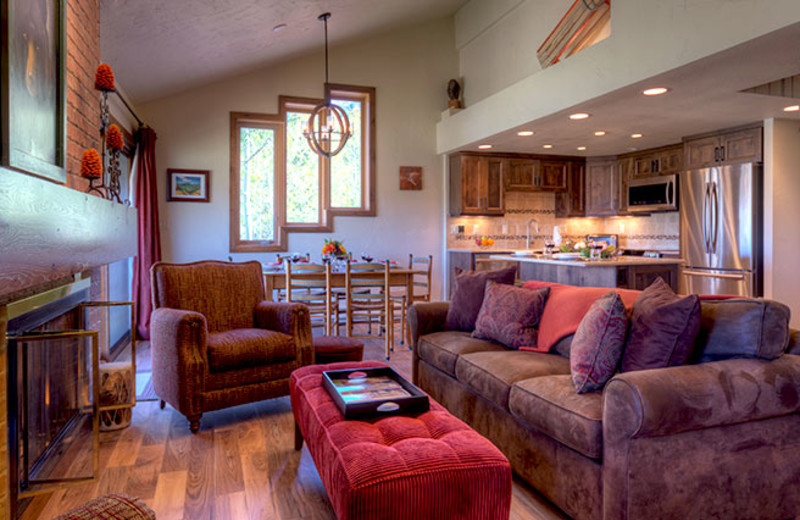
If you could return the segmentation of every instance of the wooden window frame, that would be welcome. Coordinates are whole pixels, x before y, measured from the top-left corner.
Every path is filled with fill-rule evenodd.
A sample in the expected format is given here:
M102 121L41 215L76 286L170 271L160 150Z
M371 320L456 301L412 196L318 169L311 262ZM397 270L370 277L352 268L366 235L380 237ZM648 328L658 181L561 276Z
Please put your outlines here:
M285 191L285 177L283 173L285 166L285 126L284 119L279 115L273 115L239 112L230 112L230 203L229 222L230 252L262 252L285 251L287 247L287 233L284 220L286 214L285 199L282 195ZM275 199L274 232L274 237L273 241L253 240L243 240L240 236L240 147L239 135L241 127L273 129L275 138L274 165L274 195Z
M329 168L326 164L326 186L327 196L325 203L329 216L367 216L371 217L377 215L376 200L376 94L376 88L342 84L327 84L327 92L332 99L342 99L353 100L362 102L362 186L361 208L340 208L331 206L330 191L331 178Z

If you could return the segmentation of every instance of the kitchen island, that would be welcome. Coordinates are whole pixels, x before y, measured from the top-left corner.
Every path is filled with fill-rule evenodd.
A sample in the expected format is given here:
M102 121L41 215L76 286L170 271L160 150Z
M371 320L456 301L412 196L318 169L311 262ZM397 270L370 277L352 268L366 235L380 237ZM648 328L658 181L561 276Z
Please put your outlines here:
M593 261L585 260L557 260L548 255L523 256L499 254L489 257L493 260L518 263L518 274L521 281L535 280L580 286L613 287L642 290L651 284L658 277L662 277L677 293L678 289L679 266L684 262L678 258L651 258L636 256L620 256L609 259Z

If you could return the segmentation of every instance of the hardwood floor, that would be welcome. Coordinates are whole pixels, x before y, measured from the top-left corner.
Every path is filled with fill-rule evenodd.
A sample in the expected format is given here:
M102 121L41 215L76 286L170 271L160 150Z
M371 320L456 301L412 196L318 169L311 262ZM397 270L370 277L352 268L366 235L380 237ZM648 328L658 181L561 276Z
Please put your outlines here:
M110 492L120 492L141 498L156 511L159 520L263 520L334 520L335 516L313 462L306 448L299 452L293 449L294 427L288 396L204 414L200 431L195 436L190 433L185 418L170 407L160 411L157 401L141 402L135 407L132 426L119 432L101 434L100 453L100 478L97 482L35 498L21 517L25 520L49 519L96 496ZM510 520L545 520L566 518L541 497L523 483L515 479ZM390 364L410 378L411 354L405 346L396 345ZM381 340L367 339L364 359L384 360Z

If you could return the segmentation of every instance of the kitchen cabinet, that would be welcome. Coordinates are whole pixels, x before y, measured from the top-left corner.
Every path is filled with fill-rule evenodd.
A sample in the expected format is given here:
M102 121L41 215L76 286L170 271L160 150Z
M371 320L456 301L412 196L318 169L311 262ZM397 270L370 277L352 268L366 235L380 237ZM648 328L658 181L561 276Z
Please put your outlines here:
M507 162L501 158L476 155L460 154L450 155L450 216L473 215L504 215L504 176Z
M586 215L586 166L585 162L574 161L569 163L567 178L566 191L556 194L555 201L555 214L557 218L582 217Z
M678 173L683 170L683 144L678 144L625 155L620 157L620 161L626 161L627 179L643 178L664 175L669 175Z
M613 216L617 214L620 206L620 176L616 158L593 158L586 161L586 216Z
M542 160L526 158L513 158L508 160L508 174L506 178L506 191L566 191L567 187L568 161Z
M724 163L743 162L758 162L762 160L762 125L736 129L703 136L685 138L684 146L685 150L685 168L690 170L708 167Z
M654 282L659 277L663 279L674 291L678 292L678 263L673 264L657 265L639 265L624 267L620 267L617 272L617 287L638 290L644 290Z

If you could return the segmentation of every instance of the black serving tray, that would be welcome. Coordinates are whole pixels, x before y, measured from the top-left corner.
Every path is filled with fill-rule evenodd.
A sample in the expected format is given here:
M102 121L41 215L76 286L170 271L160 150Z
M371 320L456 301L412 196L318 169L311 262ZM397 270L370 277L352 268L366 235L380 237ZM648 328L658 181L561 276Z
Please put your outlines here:
M345 418L349 419L425 412L429 410L429 398L426 394L389 367L376 367L372 368L323 371L322 383ZM357 377L362 373L364 377Z

